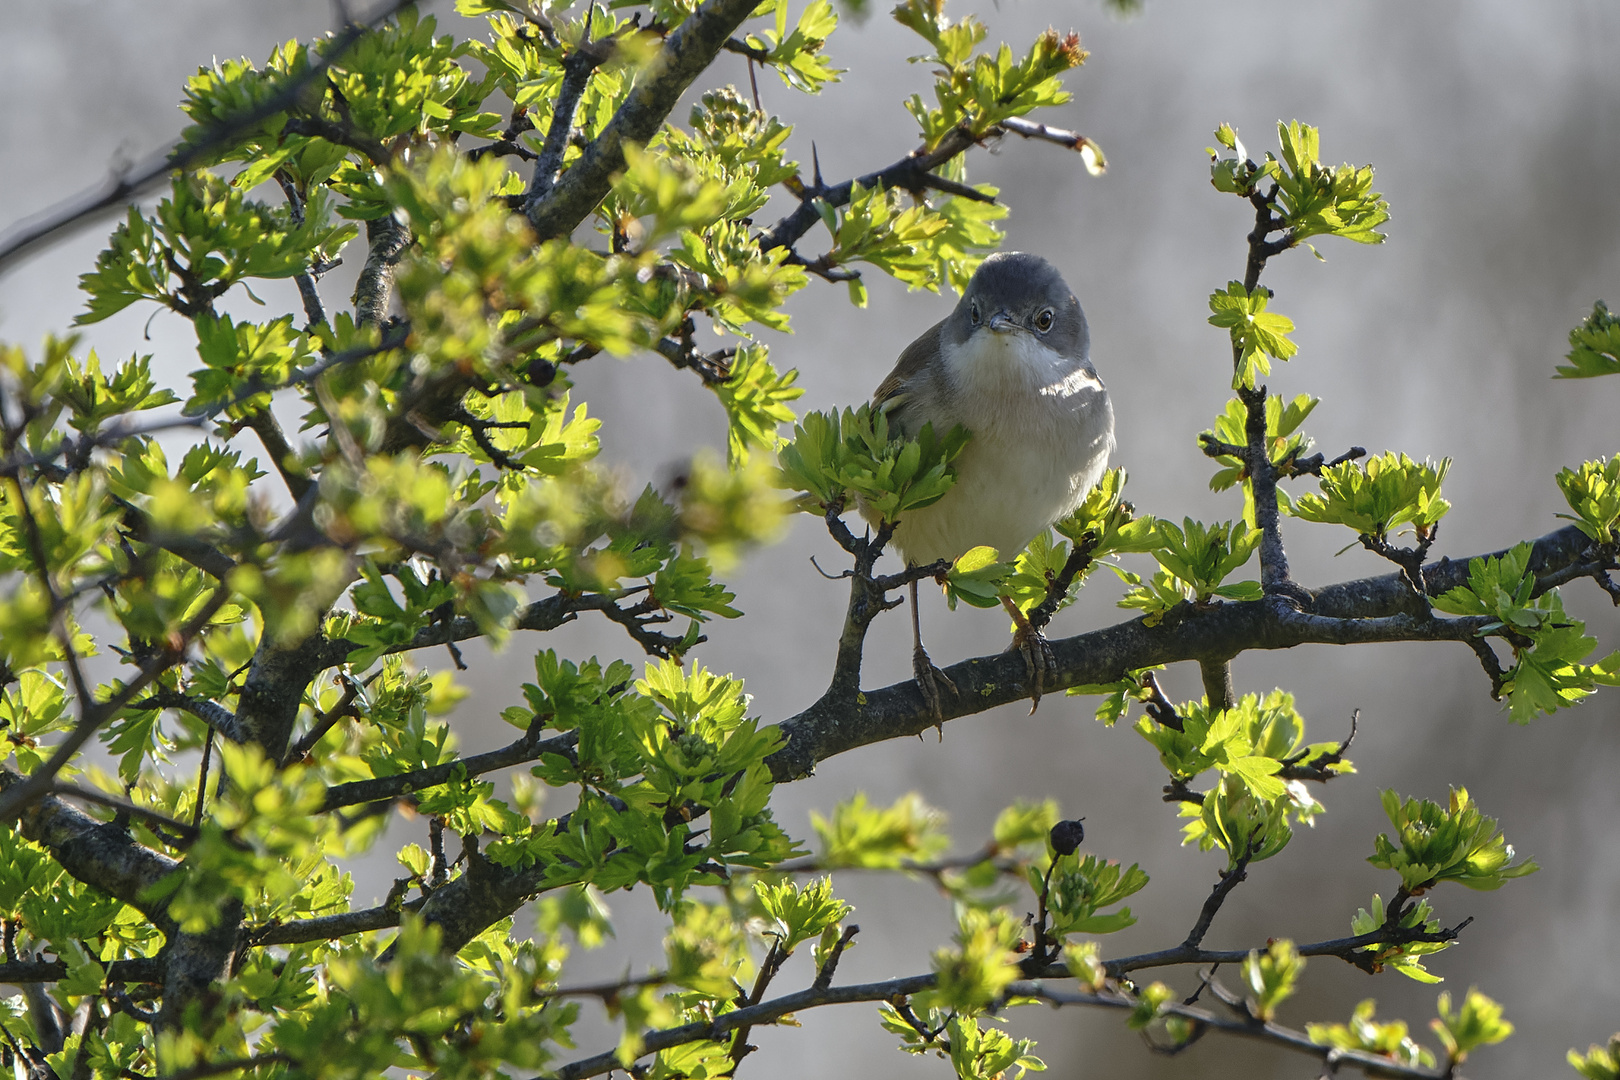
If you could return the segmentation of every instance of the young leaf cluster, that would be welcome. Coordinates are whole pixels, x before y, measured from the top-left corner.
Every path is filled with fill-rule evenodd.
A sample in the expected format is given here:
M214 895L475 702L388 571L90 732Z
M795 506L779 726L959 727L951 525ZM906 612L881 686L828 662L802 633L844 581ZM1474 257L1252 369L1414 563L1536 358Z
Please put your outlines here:
M969 435L960 425L941 435L927 423L913 440L891 435L887 413L864 404L854 410L807 413L795 427L793 439L779 451L781 487L806 493L815 511L855 498L885 521L893 523L906 511L922 508L940 500L955 480L949 465L966 446Z
M1211 789L1182 803L1182 815L1192 819L1184 826L1183 844L1196 843L1202 851L1221 846L1235 862L1248 850L1255 861L1279 852L1291 836L1289 819L1309 823L1324 807L1307 793L1302 781L1281 775L1288 766L1318 767L1328 776L1354 771L1353 765L1340 757L1338 743L1305 744L1305 722L1298 712L1292 695L1277 689L1267 695L1246 694L1229 709L1215 709L1201 701L1188 702L1176 710L1179 729L1144 715L1134 727L1158 752L1175 788L1184 791L1201 775L1214 769L1219 778Z
M1569 340L1568 364L1558 366L1555 379L1585 378L1620 373L1620 318L1610 313L1605 302L1596 301L1591 314L1579 325L1570 331Z
M1392 452L1359 462L1349 461L1322 469L1319 477L1320 494L1306 493L1293 501L1293 514L1306 521L1343 524L1357 532L1381 542L1402 525L1409 525L1420 539L1426 538L1451 504L1440 496L1440 486L1450 466L1450 460L1417 462L1403 454Z
M1121 607L1143 610L1150 625L1158 623L1171 609L1185 602L1207 605L1217 597L1242 601L1260 599L1262 589L1256 580L1225 584L1225 579L1248 562L1260 543L1261 533L1242 522L1221 522L1210 526L1186 517L1181 527L1162 519L1156 520L1152 553L1162 568L1146 583L1135 573L1121 572L1123 579L1133 587L1119 602Z
M1450 590L1432 601L1436 610L1457 615L1489 618L1480 634L1499 633L1511 643L1516 663L1503 677L1502 690L1507 696L1511 719L1521 723L1574 704L1589 696L1598 685L1620 684L1620 651L1592 664L1585 663L1598 641L1585 633L1585 623L1566 615L1557 589L1537 594L1535 575L1529 570L1533 550L1528 543L1519 545L1500 556L1470 560L1468 584Z
M1258 377L1270 374L1270 359L1289 360L1297 351L1297 345L1286 336L1294 330L1292 319L1267 309L1272 293L1261 286L1250 292L1241 281L1230 281L1226 290L1211 293L1209 324L1229 330L1234 354L1233 389L1253 389Z
M1418 893L1445 881L1454 881L1476 890L1495 890L1507 880L1534 872L1539 867L1532 861L1513 862L1514 851L1496 827L1496 820L1482 815L1465 789L1453 788L1447 806L1414 798L1403 799L1391 789L1381 794L1382 807L1395 830L1395 839L1381 833L1375 840L1375 853L1367 860L1377 868L1396 870L1407 893Z
M1441 982L1442 978L1426 970L1422 957L1444 951L1454 945L1455 941L1412 941L1364 946L1362 950L1371 958L1374 972L1387 967L1417 982L1431 984ZM1398 930L1437 934L1442 930L1428 899L1421 899L1402 910L1394 925ZM1359 908L1351 921L1351 932L1358 936L1384 929L1389 920L1388 911L1381 896L1375 893L1368 908Z
M1319 398L1301 393L1286 403L1281 396L1267 396L1265 404L1266 429L1265 450L1270 463L1282 469L1309 450L1313 440L1299 429L1320 402ZM1213 428L1200 434L1200 443L1207 445L1218 443L1233 447L1247 447L1247 408L1240 398L1228 399L1224 411L1216 417ZM1254 517L1252 486L1249 482L1248 466L1242 459L1231 454L1218 454L1214 460L1223 467L1209 480L1210 491L1224 491L1240 482L1244 482L1245 506L1244 520L1252 525ZM1289 513L1291 504L1286 493L1278 490L1279 507Z
M1062 35L1050 28L1040 36L1020 59L1003 43L993 56L974 53L987 34L984 25L971 15L953 24L944 13L941 0L906 0L892 11L896 20L922 37L934 51L915 60L937 64L934 88L936 107L928 107L919 94L907 99L906 106L921 129L926 148L936 146L950 131L961 126L976 139L988 134L1001 120L1022 116L1039 107L1062 104L1072 97L1061 86L1060 75L1084 62L1087 55L1076 34Z
M1348 1023L1310 1023L1305 1027L1313 1042L1339 1049L1365 1051L1387 1057L1394 1063L1409 1067L1419 1066L1429 1068L1434 1066L1434 1052L1417 1043L1409 1036L1406 1022L1398 1020L1381 1022L1375 1019L1376 1001L1369 997L1357 1004Z
M1264 181L1271 180L1275 187L1264 196L1280 215L1279 228L1285 232L1279 245L1290 248L1316 235L1340 236L1361 244L1379 244L1386 238L1375 229L1389 219L1388 203L1372 189L1374 171L1371 166L1326 166L1319 159L1319 130L1292 120L1278 123L1281 159L1269 153L1260 165L1249 159L1233 127L1223 124L1215 131L1216 142L1237 155L1227 159L1211 148L1211 180L1216 189L1248 199Z

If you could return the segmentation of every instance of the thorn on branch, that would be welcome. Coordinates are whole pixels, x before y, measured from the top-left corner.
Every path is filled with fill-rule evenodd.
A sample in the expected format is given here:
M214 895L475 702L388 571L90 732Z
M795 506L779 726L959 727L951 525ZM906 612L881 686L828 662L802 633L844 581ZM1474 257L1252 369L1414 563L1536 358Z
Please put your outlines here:
M833 581L843 580L853 576L853 570L845 570L837 574L829 574L819 566L814 555L812 555L809 560L818 573L826 580Z
M788 256L784 260L784 264L799 266L828 282L836 283L860 280L862 276L860 271L840 267L831 252L826 252L812 260L806 259L795 250L790 248Z
M1146 711L1153 720L1163 726L1178 731L1184 730L1183 722L1172 703L1164 693L1152 671L1148 671L1142 675L1142 685L1151 695L1145 705Z
M751 60L762 64L767 63L770 55L768 50L749 44L745 41L736 37L730 37L723 43L722 48L726 51L746 57Z
M696 372L705 385L712 386L725 382L731 375L730 363L737 350L729 347L709 353L702 353L697 347L695 339L695 325L689 316L681 325L679 338L664 337L655 344L655 350L678 369L689 369Z
M1368 452L1361 446L1352 446L1349 450L1330 461L1324 461L1324 454L1319 453L1302 458L1295 458L1285 462L1280 466L1288 477L1297 477L1303 475L1319 476L1324 468L1331 468L1349 461L1365 457Z
M509 123L497 141L484 146L469 149L466 154L469 160L476 161L485 155L514 156L526 161L535 161L539 156L518 140L522 134L535 129L526 107L514 107Z
M1350 733L1334 750L1324 752L1307 762L1303 761L1309 751L1302 751L1297 755L1283 760L1277 775L1284 780L1298 779L1325 782L1339 774L1330 771L1331 766L1340 763L1356 736L1359 722L1359 709L1354 709Z
M830 986L842 954L860 929L859 925L851 924L845 928L833 946L817 974L812 987L817 990L825 990Z
M1497 656L1486 640L1481 637L1470 637L1466 642L1470 649L1474 652L1491 683L1491 695L1493 700L1500 701L1506 682L1505 673Z

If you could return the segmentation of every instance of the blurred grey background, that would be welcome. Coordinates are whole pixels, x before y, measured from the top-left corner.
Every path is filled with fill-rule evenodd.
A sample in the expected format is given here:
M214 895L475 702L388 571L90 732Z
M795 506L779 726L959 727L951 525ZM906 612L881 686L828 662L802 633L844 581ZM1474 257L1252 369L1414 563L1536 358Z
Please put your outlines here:
M969 156L970 179L998 184L1011 210L1007 247L1043 252L1062 268L1090 315L1096 361L1114 396L1130 498L1150 513L1220 519L1240 513L1236 498L1212 495L1195 439L1229 396L1226 336L1206 324L1208 292L1241 275L1250 208L1208 186L1204 148L1216 123L1235 123L1253 156L1275 147L1275 121L1296 118L1321 126L1324 158L1374 164L1394 215L1382 248L1324 242L1325 264L1299 251L1274 260L1264 279L1298 327L1299 356L1271 378L1273 390L1325 399L1307 427L1330 457L1352 444L1454 458L1438 554L1473 555L1557 528L1556 469L1620 449L1620 380L1551 382L1568 331L1599 297L1619 303L1620 7L1603 0L1546 4L1507 0L1317 4L1148 0L1142 15L1121 21L1094 0L984 4L991 37L1022 47L1047 24L1078 30L1092 58L1067 81L1075 100L1041 119L1075 128L1102 144L1112 168L1093 180L1070 152L1015 139ZM1329 811L1231 897L1206 942L1218 949L1343 936L1353 912L1395 881L1363 862L1384 822L1379 789L1435 798L1462 784L1544 870L1495 894L1444 888L1433 898L1447 926L1474 915L1461 946L1432 960L1439 989L1318 958L1282 1020L1341 1019L1365 996L1427 1037L1436 991L1478 985L1503 1002L1518 1034L1467 1063L1472 1078L1569 1075L1562 1056L1620 1028L1620 850L1616 694L1523 728L1493 704L1473 656L1459 647L1382 647L1243 656L1235 667L1240 692L1292 688L1317 740L1341 737L1359 707L1358 772L1319 792ZM326 32L333 14L325 2L0 2L0 227L45 208L174 137L183 79L216 56L264 59L277 41ZM1182 939L1219 868L1217 857L1183 849L1155 755L1133 732L1095 724L1092 700L1055 697L1030 718L1016 707L949 723L943 741L893 742L835 759L777 796L782 823L808 838L808 814L863 790L882 803L912 789L948 813L959 852L978 848L1004 804L1048 797L1087 819L1088 851L1140 861L1153 880L1132 905L1141 922L1104 942L1106 956L1166 947ZM748 619L712 626L698 659L748 678L758 714L778 721L810 703L825 685L844 598L807 561L839 562L818 521L800 518L781 544L757 553L730 575ZM829 180L890 163L915 144L902 96L929 90L926 66L904 63L920 44L880 12L835 34L829 52L850 74L815 100L761 75L764 104L797 125L790 151L807 163L814 141ZM871 307L850 309L843 289L816 284L791 304L796 334L773 339L775 362L800 369L806 409L863 401L909 340L948 309L951 299L907 291L871 272ZM672 477L695 441L723 446L722 411L694 380L647 356L583 366L577 391L605 421L603 454L635 484ZM1113 1014L1023 1009L1008 1017L1060 1077L1310 1077L1309 1060L1213 1036L1174 1059L1152 1056ZM948 1076L948 1064L899 1056L868 1005L806 1013L806 1031L756 1030L745 1076ZM838 976L853 982L918 972L950 930L950 905L926 884L846 875L838 883L864 929ZM0 337L33 349L81 308L74 278L89 268L113 220L106 219L0 278ZM454 720L464 748L478 750L511 739L496 714L531 674L534 648L635 658L614 628L583 624L543 641L519 636L501 656L473 649L472 697ZM148 350L174 380L196 364L188 326L142 306L92 328L84 340L113 359ZM1295 523L1286 534L1299 578L1312 585L1385 571L1341 531ZM611 896L619 937L581 962L575 977L643 970L658 951L646 891ZM1005 646L1002 615L945 609L927 598L925 635L941 664ZM904 610L877 624L865 681L875 687L909 677ZM1112 577L1102 574L1054 631L1073 634L1122 618ZM1588 583L1567 597L1609 649L1620 645L1620 617ZM357 905L387 889L391 847L357 867ZM741 59L723 55L707 83L747 82ZM1196 670L1168 673L1172 697L1199 693ZM783 992L809 982L802 956L778 980ZM426 6L459 32L480 32L443 3ZM296 306L290 289L258 290L277 312ZM329 308L342 304L348 283L335 274L325 286ZM1185 993L1193 973L1163 972Z

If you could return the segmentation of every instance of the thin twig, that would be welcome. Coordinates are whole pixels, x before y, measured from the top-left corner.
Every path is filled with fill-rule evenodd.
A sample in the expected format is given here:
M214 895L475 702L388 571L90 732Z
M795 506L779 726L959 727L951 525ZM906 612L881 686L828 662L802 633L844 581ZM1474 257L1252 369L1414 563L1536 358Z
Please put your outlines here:
M343 679L344 691L339 701L316 718L307 732L289 750L285 760L289 763L303 761L333 726L341 720L353 714L361 686L355 680L345 675Z
M196 839L198 828L160 812L143 807L124 799L93 789L61 782L53 782L47 790L48 794L75 799L108 807L119 812L160 826L173 832L183 842L175 846L184 847Z

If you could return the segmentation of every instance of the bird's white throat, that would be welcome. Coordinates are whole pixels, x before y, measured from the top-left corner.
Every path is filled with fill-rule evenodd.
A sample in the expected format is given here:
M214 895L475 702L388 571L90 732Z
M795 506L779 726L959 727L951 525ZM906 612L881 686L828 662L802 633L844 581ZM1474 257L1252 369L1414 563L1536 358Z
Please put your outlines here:
M991 437L1002 431L1013 435L1035 418L1031 414L1054 408L1066 414L1076 407L1075 395L1096 393L1102 389L1099 379L1078 358L1061 355L1033 335L1023 331L1001 332L981 329L955 348L944 350L945 372L962 418L976 436Z
M947 378L954 389L965 395L993 395L998 397L1023 390L1031 395L1062 398L1101 385L1079 359L1062 355L1031 334L1023 331L998 332L985 328L975 332L965 342L943 351Z

